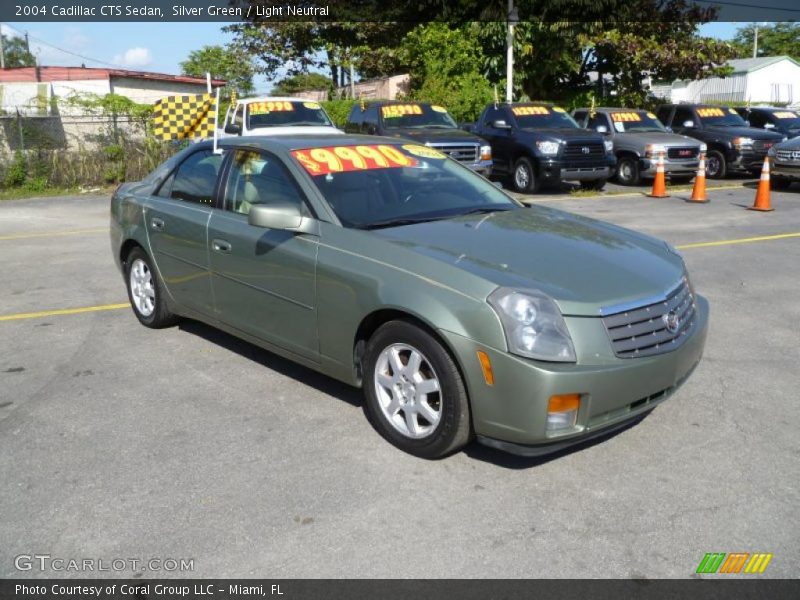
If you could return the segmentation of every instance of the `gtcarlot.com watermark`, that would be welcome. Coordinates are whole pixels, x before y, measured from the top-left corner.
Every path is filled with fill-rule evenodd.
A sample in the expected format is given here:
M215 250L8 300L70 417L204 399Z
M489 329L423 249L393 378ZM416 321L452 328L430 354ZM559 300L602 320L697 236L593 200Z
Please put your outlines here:
M103 572L194 572L194 558L167 558L155 557L143 559L139 558L69 558L53 556L49 554L19 554L14 559L14 566L19 571L60 572L73 572L80 573Z

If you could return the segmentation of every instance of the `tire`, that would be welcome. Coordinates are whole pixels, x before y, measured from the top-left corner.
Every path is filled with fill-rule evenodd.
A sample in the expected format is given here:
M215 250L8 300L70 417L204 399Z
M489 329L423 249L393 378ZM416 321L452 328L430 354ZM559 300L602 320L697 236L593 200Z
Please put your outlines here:
M617 181L622 185L635 186L641 184L641 176L638 158L624 157L619 159L616 175Z
M727 162L723 154L716 150L711 150L707 152L706 161L706 173L708 178L713 179L722 179L726 177L728 170Z
M536 175L534 167L530 159L523 156L516 160L511 176L511 182L514 190L520 193L536 193L539 189L541 185L541 181Z
M468 396L462 377L452 357L436 339L419 327L407 321L395 320L382 325L367 342L364 358L364 383L365 409L370 422L385 439L405 452L427 459L438 459L459 450L469 442L472 436Z
M170 312L166 304L164 289L157 272L153 268L151 259L147 255L140 247L136 247L129 253L125 263L126 286L130 303L134 313L141 324L147 327L156 329L171 326L177 322L177 317Z
M598 180L585 181L581 181L580 184L581 189L589 191L602 191L607 183L607 179L596 179Z
M782 177L771 177L771 185L772 189L777 190L786 190L791 187L792 181L791 179Z

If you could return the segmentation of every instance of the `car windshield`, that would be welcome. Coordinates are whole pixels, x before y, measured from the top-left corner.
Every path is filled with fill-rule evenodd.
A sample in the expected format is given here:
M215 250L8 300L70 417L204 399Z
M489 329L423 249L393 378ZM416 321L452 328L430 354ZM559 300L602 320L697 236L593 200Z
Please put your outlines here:
M697 114L705 125L729 127L746 127L747 123L734 109L721 107L702 107L697 109Z
M295 150L290 153L310 175L314 183L344 226L352 228L374 229L449 218L472 213L487 213L518 208L520 205L491 183L432 148L412 144L398 145L376 145L340 146Z
M456 123L443 107L434 105L410 104L386 105L380 108L384 124L387 129L399 129L403 128L420 129L426 128L454 129L458 127Z
M282 101L261 101L248 103L247 108L247 129L287 126L334 126L319 103L306 101L302 102Z
M525 129L551 128L564 129L576 129L580 128L576 121L560 107L541 106L529 105L514 105L511 109L515 117L520 128Z
M784 127L790 129L800 129L800 115L796 111L785 110L781 111L776 111L771 114L777 120L781 127Z
M654 114L643 111L622 111L609 113L614 128L618 133L633 132L665 132L664 127Z

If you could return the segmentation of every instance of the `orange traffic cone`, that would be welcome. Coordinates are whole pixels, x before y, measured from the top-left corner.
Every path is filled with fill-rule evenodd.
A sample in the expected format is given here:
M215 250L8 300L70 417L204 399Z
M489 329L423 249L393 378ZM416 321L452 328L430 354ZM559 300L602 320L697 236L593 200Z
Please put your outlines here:
M666 192L666 182L664 162L664 154L662 151L659 155L657 165L656 175L654 179L653 186L651 193L646 195L655 198L665 198L670 196Z
M706 177L705 154L701 152L699 161L699 165L695 180L691 197L686 201L692 203L708 203L709 199L706 192Z
M755 198L754 204L752 207L748 207L748 210L752 210L766 212L775 210L771 207L770 192L770 183L769 162L769 158L765 157L760 179Z

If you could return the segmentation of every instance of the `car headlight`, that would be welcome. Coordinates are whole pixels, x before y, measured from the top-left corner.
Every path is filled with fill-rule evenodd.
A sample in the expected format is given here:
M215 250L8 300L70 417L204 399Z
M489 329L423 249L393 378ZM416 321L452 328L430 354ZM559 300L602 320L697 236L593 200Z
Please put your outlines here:
M559 142L549 141L537 141L536 144L537 149L543 154L549 155L553 155L558 153L560 145Z
M480 146L480 160L487 161L492 159L492 155L491 146L487 145Z
M613 150L613 141L611 140L604 140L604 144L605 150L607 153L611 153Z
M704 143L703 142L700 146L700 152L703 153L707 152L707 145Z
M753 145L753 139L748 137L736 137L733 141L734 146L739 147L745 147Z
M665 153L666 149L664 145L660 144L647 144L645 148L645 156L650 157L657 156L660 154Z
M518 290L502 287L489 294L488 301L501 320L510 352L521 356L545 361L568 362L576 362L576 356L572 340L560 310L551 298L538 290Z

